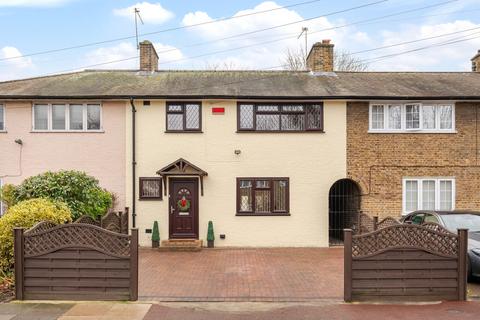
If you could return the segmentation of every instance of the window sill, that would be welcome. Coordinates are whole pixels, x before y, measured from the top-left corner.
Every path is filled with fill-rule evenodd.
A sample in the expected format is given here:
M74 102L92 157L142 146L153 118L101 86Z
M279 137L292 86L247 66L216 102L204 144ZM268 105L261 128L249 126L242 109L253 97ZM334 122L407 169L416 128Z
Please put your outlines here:
M456 134L458 130L368 130L368 133L375 134Z
M138 198L139 201L161 201L164 199L162 198L158 197L160 198Z
M105 130L89 130L85 131L81 130L33 130L29 132L32 133L86 133L90 134L99 133L105 133Z
M323 130L315 130L299 131L289 130L291 131L273 130L237 130L236 133L283 133L292 134L290 133L305 134L307 133L322 134L326 132Z
M204 132L202 131L185 131L181 130L177 131L171 130L167 130L163 132L166 133L197 133L199 134Z
M291 216L291 214L287 213L237 213L236 216L271 216Z
M0 134L4 133L8 133L7 130L0 130Z

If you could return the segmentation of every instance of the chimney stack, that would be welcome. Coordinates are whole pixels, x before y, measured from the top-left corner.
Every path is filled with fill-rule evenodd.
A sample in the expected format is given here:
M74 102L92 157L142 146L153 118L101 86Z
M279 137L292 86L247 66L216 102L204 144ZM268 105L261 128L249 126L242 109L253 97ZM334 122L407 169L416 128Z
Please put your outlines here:
M334 44L330 44L330 40L322 40L322 42L318 42L313 45L307 57L307 67L310 71L319 72L333 72L334 64Z
M153 72L158 70L158 59L159 61L158 55L153 45L150 41L145 40L145 41L139 43L140 51L140 70L142 71Z
M480 50L478 50L477 54L471 59L472 65L472 71L475 72L480 72Z

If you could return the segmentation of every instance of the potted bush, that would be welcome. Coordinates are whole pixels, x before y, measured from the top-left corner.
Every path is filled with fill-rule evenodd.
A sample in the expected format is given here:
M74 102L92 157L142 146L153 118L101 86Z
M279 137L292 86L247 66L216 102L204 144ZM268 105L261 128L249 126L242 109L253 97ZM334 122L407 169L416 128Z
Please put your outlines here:
M207 241L208 248L214 248L214 242L215 238L214 234L213 223L214 222L210 221L208 223Z
M152 248L158 248L159 246L160 239L158 223L159 222L155 221L154 222L152 233Z

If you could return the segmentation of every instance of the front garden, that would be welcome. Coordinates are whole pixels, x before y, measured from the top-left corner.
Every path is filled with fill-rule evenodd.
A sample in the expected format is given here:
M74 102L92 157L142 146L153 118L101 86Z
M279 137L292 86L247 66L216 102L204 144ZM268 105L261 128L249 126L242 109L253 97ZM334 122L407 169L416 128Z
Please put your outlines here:
M60 224L71 222L83 215L88 215L95 219L104 215L113 207L115 198L113 194L100 187L97 179L79 171L60 171L58 172L48 172L25 179L20 185L5 184L0 190L0 199L7 207L5 214L0 219L0 301L8 300L13 297L13 267L14 263L13 240L13 231L15 227L21 227L27 229L31 228L37 223L45 220Z

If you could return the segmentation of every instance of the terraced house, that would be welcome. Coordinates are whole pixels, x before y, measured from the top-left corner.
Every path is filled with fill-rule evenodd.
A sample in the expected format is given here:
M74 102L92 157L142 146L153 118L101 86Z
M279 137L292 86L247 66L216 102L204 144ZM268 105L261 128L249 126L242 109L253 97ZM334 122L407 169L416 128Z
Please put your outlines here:
M140 44L140 70L94 70L0 83L0 147L2 151L0 174L6 182L20 180L33 173L58 168L82 169L100 178L102 185L120 194L118 205L130 207L132 225L139 228L141 244L149 245L153 221L159 221L161 239L206 239L208 220L214 223L217 246L326 246L341 242L341 229L355 225L359 210L371 215L396 216L418 209L480 209L480 171L478 167L478 110L480 106L480 76L476 71L479 55L473 59L474 71L453 73L337 72L333 70L333 45L328 40L314 45L308 57L309 71L158 71L158 57L152 44L146 40Z

